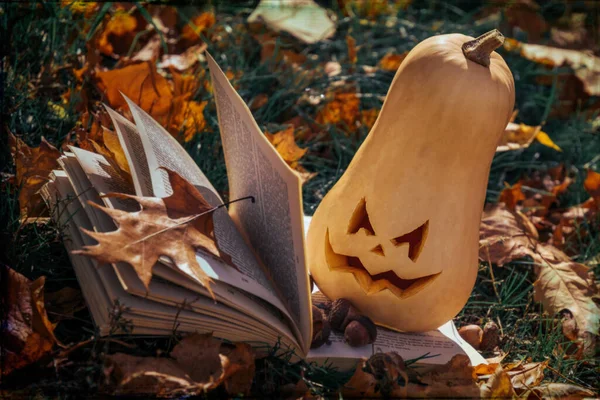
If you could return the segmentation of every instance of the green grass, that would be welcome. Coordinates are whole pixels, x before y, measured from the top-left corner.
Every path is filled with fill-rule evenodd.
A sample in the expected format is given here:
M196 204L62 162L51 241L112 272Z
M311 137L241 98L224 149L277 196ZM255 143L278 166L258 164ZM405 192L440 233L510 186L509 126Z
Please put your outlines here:
M465 0L449 6L446 2L429 0L399 11L396 20L386 16L371 24L362 24L358 18L339 16L338 34L331 40L304 46L282 35L279 46L311 56L302 68L313 72L298 82L298 72L260 61L260 48L244 29L235 29L225 32L222 40L231 43L223 50L209 43L209 49L223 68L243 72L234 82L246 102L262 92L269 96L269 102L254 114L260 127L273 131L296 114L314 123L317 107L296 101L307 88L313 96L323 94L334 81L343 80L361 90L361 109L380 107L394 74L382 71L369 76L347 62L346 34L353 35L358 45L358 65L375 65L387 52L403 53L434 33L459 32L475 36L496 27L496 22L474 26L473 21L486 4ZM30 145L37 146L43 136L57 147L79 120L81 99L75 95L65 107L66 117L58 116L49 102L59 103L61 94L75 87L76 82L65 65L81 66L77 58L78 48L85 53L86 33L82 31L83 17L60 7L58 2L1 4L0 20L3 54L0 73L3 84L2 109L2 142L0 150L0 173L15 173L6 142L7 130L19 135ZM515 76L518 121L533 125L545 122L544 130L563 149L560 153L534 142L528 149L497 154L493 162L487 190L487 201L496 202L505 182L512 183L536 170L545 170L563 163L576 181L560 199L562 207L578 204L589 198L582 186L586 165L600 170L600 135L584 112L594 99L588 100L566 119L555 118L551 112L557 101L564 81L558 77L565 69L548 70L517 55L500 50ZM493 280L487 265L481 265L475 290L457 322L482 324L489 320L500 321L505 338L501 346L511 361L530 358L534 361L549 360L553 370L546 373L548 380L564 382L572 381L598 390L596 367L588 362L564 359L559 344L563 341L558 318L543 313L541 306L533 301L533 265L523 260L495 270ZM16 188L2 183L0 197L0 261L30 278L47 277L47 291L51 292L66 286L78 287L61 239L61 229L54 225L20 225ZM353 136L340 127L323 127L318 137L299 142L310 150L302 162L306 170L319 172L303 189L305 213L312 214L322 198L342 174L368 132L363 127ZM37 366L16 375L25 380L33 371L41 375L34 387L64 391L95 389L102 379L100 362L102 353L126 349L121 343L95 340L76 354L76 368L63 368L57 377ZM259 362L256 385L258 393L271 394L282 384L295 382L301 374L320 392L334 389L347 377L303 363L291 364L284 358L273 355ZM185 147L227 201L227 181L213 97L200 90L195 99L209 101L204 113L210 130L199 134ZM71 320L60 322L56 334L65 343L79 342L94 335L94 327L87 311L81 311ZM217 3L217 25L235 26L244 22L255 1L236 6ZM158 349L169 350L175 338L146 338L124 337L122 342L135 344L140 354L152 354ZM597 229L582 239L578 248L585 249L575 259L587 263L600 253L600 234ZM539 12L551 22L565 13L565 1L548 1ZM328 78L318 66L331 59L342 63L342 74ZM190 19L201 6L189 5L178 8L183 20ZM542 75L552 75L555 83L551 86L538 85L535 78ZM109 8L104 6L91 23L95 27ZM99 99L89 82L84 87ZM527 41L526 34L519 33L517 39ZM598 226L600 221L587 221L590 226ZM400 38L400 30L406 32L406 37Z

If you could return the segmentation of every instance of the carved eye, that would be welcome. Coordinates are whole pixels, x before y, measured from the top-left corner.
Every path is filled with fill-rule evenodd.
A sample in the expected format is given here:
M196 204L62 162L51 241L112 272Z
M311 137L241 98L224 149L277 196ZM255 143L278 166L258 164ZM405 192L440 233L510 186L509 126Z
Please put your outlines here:
M409 243L409 258L415 263L422 250L428 233L428 227L429 221L427 220L426 222L414 230L408 233L390 240L395 246L399 246L405 243Z
M349 222L347 233L350 234L355 234L362 228L366 230L367 235L375 235L374 230L371 224L367 211L366 206L366 202L365 198L362 198L357 206L354 211Z

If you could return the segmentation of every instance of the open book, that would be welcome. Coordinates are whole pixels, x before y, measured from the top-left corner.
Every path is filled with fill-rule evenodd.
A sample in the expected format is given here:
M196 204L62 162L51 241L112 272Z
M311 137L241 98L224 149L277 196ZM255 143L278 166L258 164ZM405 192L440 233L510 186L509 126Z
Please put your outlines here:
M354 349L343 343L343 337L333 334L330 344L311 350L311 302L325 301L320 293L311 294L305 257L304 226L310 220L303 218L300 179L287 165L261 132L250 111L214 60L207 54L212 79L227 170L231 200L253 195L255 202L236 202L213 213L215 236L218 246L230 256L235 267L198 249L196 257L202 269L213 281L211 287L216 301L187 266L176 265L164 257L154 266L148 290L129 264L102 265L87 256L69 254L79 282L100 335L123 333L124 328L141 335L167 335L173 332L213 332L214 336L227 340L249 342L257 348L269 349L278 343L284 350L292 349L298 357L319 360L332 360L341 365L380 351L396 351L407 359L420 357L426 354L438 356L426 359L426 364L446 363L454 354L467 353L475 365L486 361L460 338L451 322L437 331L421 334L409 334L380 329L376 343ZM93 239L81 232L80 228L101 232L113 231L117 227L108 215L91 206L89 202L124 211L136 211L137 205L123 199L102 195L113 192L165 198L172 193L167 173L162 167L175 171L198 189L211 206L222 204L221 198L197 165L175 139L150 116L133 102L126 98L134 123L107 107L131 172L131 181L120 179L113 163L101 155L73 147L58 160L62 170L53 171L50 181L41 191L51 208L53 217L66 229L65 244L70 252L95 243ZM121 321L116 321L113 309L119 306Z

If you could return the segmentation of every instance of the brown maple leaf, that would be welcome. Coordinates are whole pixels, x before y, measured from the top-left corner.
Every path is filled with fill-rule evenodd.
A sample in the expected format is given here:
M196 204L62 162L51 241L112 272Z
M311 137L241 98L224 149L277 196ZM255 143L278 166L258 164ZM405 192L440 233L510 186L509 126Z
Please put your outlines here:
M228 261L228 256L223 254L217 247L213 233L212 212L217 208L210 206L194 186L190 184L173 171L167 170L173 191L168 198L142 197L113 193L106 195L136 200L142 209L133 213L104 207L94 203L90 204L106 213L115 221L119 228L111 232L93 232L83 229L81 230L97 241L97 245L87 246L73 253L92 257L104 263L126 262L132 266L147 288L152 278L152 269L162 255L167 257L178 267L189 267L192 273L207 289L214 298L210 285L212 280L201 268L196 259L196 250L200 249L211 255Z
M21 213L21 217L24 222L30 222L34 221L39 217L44 217L48 215L47 209L41 196L38 192L41 188L48 180L48 176L51 171L59 166L57 161L60 156L60 152L42 137L39 147L31 148L21 140L9 132L9 145L16 167L16 186L20 188L19 197L19 204Z

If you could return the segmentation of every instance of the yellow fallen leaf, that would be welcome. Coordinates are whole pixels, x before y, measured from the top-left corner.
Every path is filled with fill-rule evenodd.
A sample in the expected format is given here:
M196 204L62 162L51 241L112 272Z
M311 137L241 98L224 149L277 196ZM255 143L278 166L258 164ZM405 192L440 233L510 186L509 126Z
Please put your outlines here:
M562 149L551 140L547 133L543 132L544 131L539 131L535 137L535 138L539 143L543 145L551 148L557 151L562 152Z
M523 149L529 147L532 142L536 140L543 145L558 151L563 151L550 138L547 133L541 131L541 126L530 126L523 124L518 124L513 122L509 122L495 152L502 152L512 150Z

